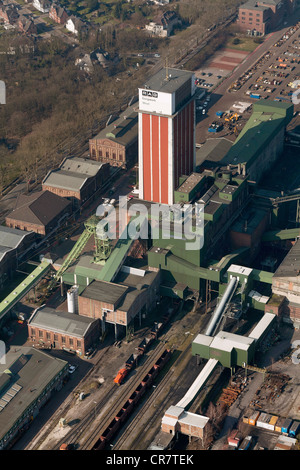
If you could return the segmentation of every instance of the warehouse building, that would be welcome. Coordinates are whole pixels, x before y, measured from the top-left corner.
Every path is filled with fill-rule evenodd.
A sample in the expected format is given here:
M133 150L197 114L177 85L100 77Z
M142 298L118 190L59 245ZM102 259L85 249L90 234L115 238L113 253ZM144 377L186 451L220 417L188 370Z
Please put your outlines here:
M192 344L192 354L197 355L205 359L216 359L225 367L232 368L236 366L241 366L245 363L250 364L253 359L255 351L255 341L251 338L238 335L223 331L220 331L214 338L203 334L198 334Z
M138 147L138 112L137 114L138 103L135 103L127 108L120 116L118 119L109 124L97 135L92 139L89 140L90 158L95 161L109 164L109 165L114 167L129 168L133 166L137 161Z
M281 305L282 319L287 322L292 323L299 329L300 323L300 241L298 238L294 245L290 250L280 265L275 272L272 279L272 292L281 299L280 304ZM284 297L284 302L282 302L282 297Z
M264 314L256 326L248 336L244 336L224 331L217 333L214 337L203 334L198 334L192 344L192 354L207 360L214 359L218 361L223 367L227 367L233 370L238 366L242 367L252 364L255 356L255 352L270 330L274 325L276 319L276 315L268 313L269 314Z
M100 319L103 333L109 324L113 325L115 330L115 336L117 337L121 326L126 327L136 318L141 323L143 317L156 306L156 302L159 298L159 290L160 276L158 272L124 267L118 274L113 282L99 281L95 280L88 285L78 296L78 309L79 315L83 315L95 319Z
M70 217L72 210L71 203L66 199L48 191L41 191L28 195L21 195L16 202L16 207L5 219L7 226L11 228L34 232L39 235L44 236L48 235L60 226L61 223Z
M269 225L270 215L266 210L256 208L249 204L243 211L230 228L229 235L230 244L233 251L242 247L249 247L249 263L257 256L261 246L261 238L263 234L267 229Z
M43 191L48 191L61 197L63 197L71 201L73 208L81 207L92 201L96 197L97 193L106 181L109 175L109 165L87 159L76 157L70 157L64 159L59 168L55 170L51 170L44 179L42 185Z
M6 282L10 280L13 276L20 260L35 246L35 233L33 232L24 233L24 231L3 226L1 226L0 229L0 288L2 288Z
M14 443L30 425L32 421L38 414L43 405L51 398L56 391L61 389L64 381L68 375L68 363L62 360L53 357L39 350L29 347L18 347L7 351L5 364L0 364L0 449L9 449Z
M181 407L177 406L171 406L165 413L163 417L162 422L161 428L163 432L171 434L175 436L178 433L191 437L195 437L199 439L204 439L205 428L209 420L208 417L185 411L185 409Z
M284 138L287 125L293 117L293 104L290 103L276 102L269 100L261 100L253 105L253 112L249 119L225 157L220 162L220 166L236 167L240 167L242 174L249 174L249 180L259 182L264 173L268 171L272 165L283 151L284 143Z
M99 321L80 316L73 313L63 311L59 311L45 306L35 310L28 322L28 337L33 345L48 348L62 349L75 352L82 357L86 352L98 339L100 330Z

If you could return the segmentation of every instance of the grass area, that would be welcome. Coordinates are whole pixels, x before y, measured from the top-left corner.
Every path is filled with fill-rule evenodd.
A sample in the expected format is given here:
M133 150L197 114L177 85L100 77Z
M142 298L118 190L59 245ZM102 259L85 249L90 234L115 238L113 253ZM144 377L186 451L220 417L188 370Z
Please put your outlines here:
M255 50L259 45L259 43L255 42L255 38L249 37L230 37L225 46L226 47L242 51L251 52ZM234 44L236 43L238 39L238 43Z

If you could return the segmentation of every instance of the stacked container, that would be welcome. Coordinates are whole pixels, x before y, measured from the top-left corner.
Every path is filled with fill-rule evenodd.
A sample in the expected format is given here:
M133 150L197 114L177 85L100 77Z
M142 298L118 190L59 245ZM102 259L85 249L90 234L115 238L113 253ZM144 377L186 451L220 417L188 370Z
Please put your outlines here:
M249 424L255 426L257 422L258 417L260 416L260 412L258 411L256 411L252 413L249 417Z

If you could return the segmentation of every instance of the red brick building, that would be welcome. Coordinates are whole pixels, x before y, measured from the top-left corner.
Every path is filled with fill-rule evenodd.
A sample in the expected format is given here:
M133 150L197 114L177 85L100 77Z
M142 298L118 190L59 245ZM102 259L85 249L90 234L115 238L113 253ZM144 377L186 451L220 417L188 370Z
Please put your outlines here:
M44 179L42 185L43 191L48 191L71 201L75 209L78 206L82 207L93 200L97 196L97 192L102 186L109 176L109 165L87 159L74 157L70 157L63 160L59 168L49 172Z
M0 1L0 17L3 18L6 23L13 24L18 21L19 15L17 8L13 5L4 5L2 1Z
M20 16L17 22L18 26L18 28L22 33L31 34L36 34L37 32L37 27L32 19L24 16Z
M125 112L121 114L119 118L115 121L114 121L105 128L95 137L89 141L90 158L96 161L110 164L110 166L116 167L127 168L133 166L137 162L138 148L138 114L134 105L127 108Z
M17 229L28 231L32 231L43 236L47 235L57 228L63 220L67 219L72 213L71 202L48 191L39 191L28 196L23 194L17 201L16 208L5 218L6 226Z
M239 13L237 23L243 31L247 31L249 35L262 36L276 29L282 22L285 17L293 12L295 8L295 0L249 0L239 7Z
M55 22L59 24L65 24L69 16L67 12L64 8L57 4L53 3L50 9L49 13L49 17Z
M47 348L64 349L69 351L73 351L80 355L84 355L91 346L98 340L100 331L99 326L99 320L91 319L67 312L60 311L47 307L41 307L35 311L28 321L28 339L35 345Z

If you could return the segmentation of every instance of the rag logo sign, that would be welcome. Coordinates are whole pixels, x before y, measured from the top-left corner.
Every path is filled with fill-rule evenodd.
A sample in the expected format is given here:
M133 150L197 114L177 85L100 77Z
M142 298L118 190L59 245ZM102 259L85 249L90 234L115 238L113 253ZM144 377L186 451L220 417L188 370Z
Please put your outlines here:
M0 364L6 364L6 347L4 341L0 340Z
M4 81L0 81L0 105L2 104L6 104L6 87Z

